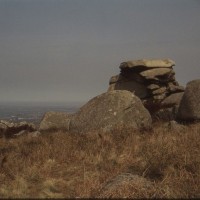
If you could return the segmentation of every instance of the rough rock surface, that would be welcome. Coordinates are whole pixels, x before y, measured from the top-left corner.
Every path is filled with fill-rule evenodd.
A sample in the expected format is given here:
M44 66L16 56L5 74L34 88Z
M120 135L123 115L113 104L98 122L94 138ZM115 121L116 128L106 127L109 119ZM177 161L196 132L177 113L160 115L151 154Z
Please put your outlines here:
M25 132L32 132L36 131L36 126L34 124L26 122L23 122L15 123L3 120L0 120L0 133L1 137L5 137L7 138L12 137L20 133Z
M126 90L132 92L137 96L141 98L143 98L147 96L148 94L148 92L145 86L142 84L135 81L125 81L121 82L118 82L110 85L109 89L108 90L108 91L117 90Z
M68 131L69 129L71 117L72 115L66 113L60 112L46 112L41 122L39 127L39 131L43 131L58 130L64 130Z
M163 100L161 104L163 107L172 107L180 104L181 100L183 96L184 92L179 92L181 93L175 93L170 95Z
M178 84L176 85L172 83L170 83L168 84L168 88L171 94L172 93L184 92L184 90L185 90L183 86L179 86Z
M109 131L117 126L124 125L127 127L131 127L135 129L150 128L152 122L151 117L148 111L144 107L140 99L132 93L128 91L120 90L115 90L99 95L92 99L81 108L74 116L71 122L70 126L70 130L76 130L82 132L103 129L101 130Z
M176 120L177 115L179 106L183 95L185 93L181 92L179 93L174 93L167 97L161 102L160 107L161 109L154 113L152 113L152 117L153 119L165 121Z
M200 79L196 80L194 80L187 83L185 91L181 101L180 104L178 111L177 118L181 120L191 121L196 120L200 120Z
M105 198L128 198L126 197L133 198L137 198L137 195L139 191L143 191L146 193L148 193L148 189L150 191L153 187L153 183L145 178L141 176L132 174L130 173L122 173L115 177L111 180L109 182L105 183L104 187L102 188L98 197ZM124 196L124 191L126 191L126 194L132 195L130 196Z

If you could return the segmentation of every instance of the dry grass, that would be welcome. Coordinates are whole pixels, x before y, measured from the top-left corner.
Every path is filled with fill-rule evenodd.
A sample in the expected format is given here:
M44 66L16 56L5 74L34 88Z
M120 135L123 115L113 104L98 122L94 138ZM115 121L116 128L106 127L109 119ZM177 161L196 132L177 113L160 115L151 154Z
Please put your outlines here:
M189 125L184 131L171 131L164 128L161 124L156 124L153 130L140 132L120 128L110 133L93 132L84 134L57 132L44 134L35 138L27 136L22 136L15 139L0 139L0 198L69 198L80 197L84 198L97 197L121 197L144 198L196 198L200 196L200 124ZM133 182L128 182L115 190L104 193L103 188L108 181L123 172L127 172L144 177L153 184L147 189L142 189L142 185L137 184Z

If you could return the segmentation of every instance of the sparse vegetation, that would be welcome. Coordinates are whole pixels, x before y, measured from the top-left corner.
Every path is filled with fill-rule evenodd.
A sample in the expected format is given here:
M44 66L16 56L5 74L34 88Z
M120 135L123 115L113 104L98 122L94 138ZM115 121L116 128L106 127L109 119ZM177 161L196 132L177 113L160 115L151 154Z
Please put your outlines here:
M200 124L189 125L182 131L178 130L173 132L165 128L162 123L154 124L153 130L141 132L119 128L110 133L92 132L84 134L57 132L43 134L37 137L23 136L13 139L0 139L0 198L67 198L80 197L84 198L97 197L121 197L144 198L196 198L200 196ZM140 185L128 183L123 186L115 191L104 193L103 189L106 183L114 177L124 172L140 175L153 183L148 190L142 190Z

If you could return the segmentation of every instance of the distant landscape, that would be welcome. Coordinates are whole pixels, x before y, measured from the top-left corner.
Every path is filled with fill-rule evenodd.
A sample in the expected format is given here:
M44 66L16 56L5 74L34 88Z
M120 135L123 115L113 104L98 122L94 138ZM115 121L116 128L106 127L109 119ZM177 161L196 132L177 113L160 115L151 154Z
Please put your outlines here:
M0 119L5 120L16 122L24 121L31 122L38 124L41 120L44 114L49 111L65 112L69 113L73 113L77 111L79 107L84 103L80 102L76 102L60 103L52 102L54 103L34 102L14 102L10 103L4 102L0 102Z

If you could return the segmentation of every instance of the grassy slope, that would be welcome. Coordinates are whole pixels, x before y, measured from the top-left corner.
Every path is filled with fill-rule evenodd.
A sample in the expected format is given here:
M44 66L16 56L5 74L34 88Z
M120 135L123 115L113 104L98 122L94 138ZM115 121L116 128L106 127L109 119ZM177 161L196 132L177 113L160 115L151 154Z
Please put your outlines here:
M106 182L117 175L123 172L131 172L140 175L153 182L153 187L146 192L134 185L127 185L123 188L109 194L110 197L123 197L150 198L150 197L179 198L200 197L200 124L189 125L184 131L173 131L165 130L161 124L156 124L153 130L141 133L136 131L130 130L117 129L111 133L106 133L94 132L83 135L75 134L67 134L62 132L50 133L42 135L36 138L25 136L10 140L0 139L0 198L11 197L33 197L38 198L49 197L53 198L72 197L96 197L100 194L101 189Z

